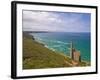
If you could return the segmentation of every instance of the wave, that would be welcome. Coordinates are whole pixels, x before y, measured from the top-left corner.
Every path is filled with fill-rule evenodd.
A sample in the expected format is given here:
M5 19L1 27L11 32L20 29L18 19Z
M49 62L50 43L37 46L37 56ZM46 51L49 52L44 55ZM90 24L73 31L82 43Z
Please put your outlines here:
M47 43L58 44L67 45L71 43L68 43L56 40L52 40L39 38L35 38L37 41Z
M39 42L39 43L43 43L45 47L53 51L59 51L65 53L66 53L67 48L69 43L66 43L62 41L54 40L47 39L34 36L35 40Z
M66 43L61 41L55 41L58 43L64 44L68 44L70 43Z
M49 47L50 46L45 45L45 47L52 50L53 51L57 51L53 48Z

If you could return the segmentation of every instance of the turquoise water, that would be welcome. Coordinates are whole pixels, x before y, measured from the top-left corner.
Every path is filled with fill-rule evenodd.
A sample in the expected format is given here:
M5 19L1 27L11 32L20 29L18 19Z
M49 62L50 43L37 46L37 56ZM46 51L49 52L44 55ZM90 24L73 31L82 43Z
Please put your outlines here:
M68 32L70 33L66 32L51 32L53 33L50 32L48 33L31 33L31 35L33 35L37 41L42 43L46 45L45 46L52 50L57 51L63 53L64 53L64 54L69 56L69 52L70 54L69 50L70 46L69 44L72 40L75 49L79 50L81 54L82 60L89 61L91 60L91 44L90 39L91 41L90 34L91 33L72 33Z

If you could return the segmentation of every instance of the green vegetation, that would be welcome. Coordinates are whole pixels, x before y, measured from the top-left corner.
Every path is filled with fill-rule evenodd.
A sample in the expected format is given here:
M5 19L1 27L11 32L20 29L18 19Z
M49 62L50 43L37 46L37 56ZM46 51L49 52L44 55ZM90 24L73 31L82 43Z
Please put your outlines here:
M61 53L55 52L43 46L45 45L36 41L35 40L32 36L27 33L24 33L23 31L23 69L33 69L46 68L50 68L65 67L71 67L76 65L73 65L72 62L73 60L69 58L70 57L64 55ZM86 63L84 62L80 62L77 66L86 66Z

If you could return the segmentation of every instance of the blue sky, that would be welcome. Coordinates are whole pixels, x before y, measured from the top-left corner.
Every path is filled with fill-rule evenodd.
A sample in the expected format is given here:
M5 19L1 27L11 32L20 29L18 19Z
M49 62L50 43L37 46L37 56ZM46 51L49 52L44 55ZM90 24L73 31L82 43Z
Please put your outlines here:
M61 32L90 32L91 20L91 14L89 13L81 13L65 12L55 12L39 11L28 11L24 10L23 13L23 30L26 31L46 31Z

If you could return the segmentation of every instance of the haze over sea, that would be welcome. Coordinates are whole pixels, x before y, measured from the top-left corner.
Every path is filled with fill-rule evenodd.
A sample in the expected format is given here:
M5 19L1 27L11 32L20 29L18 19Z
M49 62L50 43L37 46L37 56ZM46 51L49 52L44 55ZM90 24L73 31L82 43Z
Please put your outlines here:
M85 33L87 32L84 33L80 32L82 33L77 32L79 33L67 32L45 32L43 33L31 33L29 34L33 35L38 42L45 44L45 46L52 50L60 52L68 56L70 55L70 50L69 52L70 45L69 44L72 40L75 49L79 50L80 51L82 60L87 61L91 61L91 41L90 43L91 37L89 32Z

